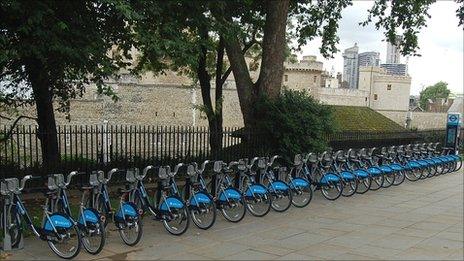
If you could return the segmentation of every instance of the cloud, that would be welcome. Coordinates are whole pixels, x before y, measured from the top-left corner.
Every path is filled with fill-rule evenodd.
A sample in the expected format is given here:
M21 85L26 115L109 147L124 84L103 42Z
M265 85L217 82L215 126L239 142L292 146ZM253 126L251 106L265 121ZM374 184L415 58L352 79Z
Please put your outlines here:
M464 55L463 46L464 32L462 27L458 27L458 19L456 16L457 3L450 1L439 1L431 6L429 13L431 17L427 22L427 27L423 28L418 36L419 40L419 53L423 56L419 57L410 57L408 61L409 73L412 78L411 94L418 94L421 90L423 86L428 86L440 81L444 81L449 83L449 88L455 93L463 93L464 62ZM343 50L357 43L361 52L370 51L375 51L380 52L380 57L382 61L386 61L386 48L387 44L384 40L384 32L376 30L372 24L365 27L360 26L359 22L363 21L367 16L367 10L372 6L373 2L369 1L354 1L353 5L346 8L342 13L341 23L339 25L339 34L340 40L338 47L341 51L334 55L334 59L323 59L319 52L319 48L321 43L321 39L315 39L302 48L300 55L314 54L318 56L318 59L324 62L325 69L330 71L333 65L336 71L342 71L343 67L343 61L342 54ZM407 58L403 57L401 61L406 62Z

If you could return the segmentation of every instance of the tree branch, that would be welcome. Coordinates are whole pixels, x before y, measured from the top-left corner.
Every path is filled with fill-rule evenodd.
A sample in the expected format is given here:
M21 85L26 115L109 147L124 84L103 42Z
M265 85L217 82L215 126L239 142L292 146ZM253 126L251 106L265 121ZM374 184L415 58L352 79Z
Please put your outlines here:
M10 138L12 134L14 129L20 120L24 118L31 119L37 121L37 118L23 115L21 115L14 121L10 128L5 135L6 136L0 137L0 143L3 142L4 142ZM0 118L7 119L7 120L11 120L11 118L1 115L0 114Z
M255 39L255 37L253 37L253 39L249 41L249 42L245 44L242 50L242 54L244 55L254 44L261 44L260 42ZM220 83L222 85L224 84L226 80L229 76L232 71L232 69L230 65L229 67L225 72L221 78Z

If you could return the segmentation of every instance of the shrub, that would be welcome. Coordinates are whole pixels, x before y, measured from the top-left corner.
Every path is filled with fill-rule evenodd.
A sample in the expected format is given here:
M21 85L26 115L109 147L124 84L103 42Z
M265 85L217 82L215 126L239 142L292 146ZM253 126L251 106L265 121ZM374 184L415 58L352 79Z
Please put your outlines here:
M258 132L262 133L266 136L266 140L271 146L274 152L291 158L294 154L309 152L320 152L327 148L327 135L334 132L336 128L332 110L329 106L325 106L310 96L307 92L303 91L285 90L277 100L270 100L265 97L261 97L257 103L255 108L256 118L259 121L256 127Z

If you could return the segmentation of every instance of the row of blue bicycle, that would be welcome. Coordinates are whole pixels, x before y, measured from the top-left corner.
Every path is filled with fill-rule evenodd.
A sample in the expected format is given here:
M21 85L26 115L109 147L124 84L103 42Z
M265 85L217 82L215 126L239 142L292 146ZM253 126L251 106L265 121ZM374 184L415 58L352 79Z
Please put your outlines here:
M448 149L437 150L438 143L433 143L354 150L341 151L327 151L320 154L298 154L290 164L280 157L257 157L250 160L244 159L227 163L220 161L204 161L200 166L196 163L186 164L180 163L171 170L170 166L156 167L148 166L141 170L135 168L124 170L113 169L106 173L102 171L94 171L90 173L72 172L66 177L62 174L52 174L47 177L46 201L43 210L43 220L41 228L34 225L21 199L21 193L27 181L39 177L27 176L20 180L16 178L1 179L1 191L3 207L2 216L2 228L4 232L4 239L15 248L22 242L24 229L30 228L36 236L47 242L53 252L60 257L68 259L75 257L83 246L88 253L95 254L100 253L105 244L108 221L112 220L122 240L126 245L133 246L139 242L143 233L143 218L149 215L155 220L160 221L168 232L174 235L182 235L188 228L191 220L199 229L208 229L214 225L219 211L227 221L238 222L243 219L247 211L254 216L263 217L272 209L278 212L286 211L292 205L299 208L307 206L311 202L314 190L320 190L323 196L330 200L335 200L341 196L351 196L357 193L362 194L368 191L400 185L406 179L414 181L459 170L463 164L460 156L450 154ZM88 186L80 187L82 194L77 217L72 214L68 190L73 178L80 175L88 176ZM125 187L119 189L119 202L117 208L112 206L108 184L114 175L124 178ZM152 173L157 173L154 182L147 182L146 177ZM177 173L182 169L185 174L182 178L178 178ZM150 187L148 183L156 185L153 194Z

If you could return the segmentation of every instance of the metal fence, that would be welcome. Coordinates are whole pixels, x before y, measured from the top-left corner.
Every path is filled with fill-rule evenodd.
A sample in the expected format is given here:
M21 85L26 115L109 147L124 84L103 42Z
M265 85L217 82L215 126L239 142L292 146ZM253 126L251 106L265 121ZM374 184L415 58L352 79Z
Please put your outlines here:
M168 164L179 162L200 161L204 159L221 159L225 161L235 160L241 158L272 153L265 136L248 133L239 127L233 128L224 128L221 138L223 147L216 151L211 151L209 144L211 132L205 127L157 126L106 125L89 125L85 126L59 126L57 130L60 158L51 168L59 167L63 171L79 169L84 170L99 168L106 169L116 166L121 167L142 166L148 164ZM8 172L20 172L24 173L49 172L42 166L42 159L38 128L34 126L17 126L12 131L10 138L0 144L0 176L10 175ZM327 135L325 138L330 146L337 149L395 145L415 142L438 141L443 142L445 135L445 130L431 130L429 131L375 132L340 132ZM0 130L0 136L9 130L10 126L2 126Z

